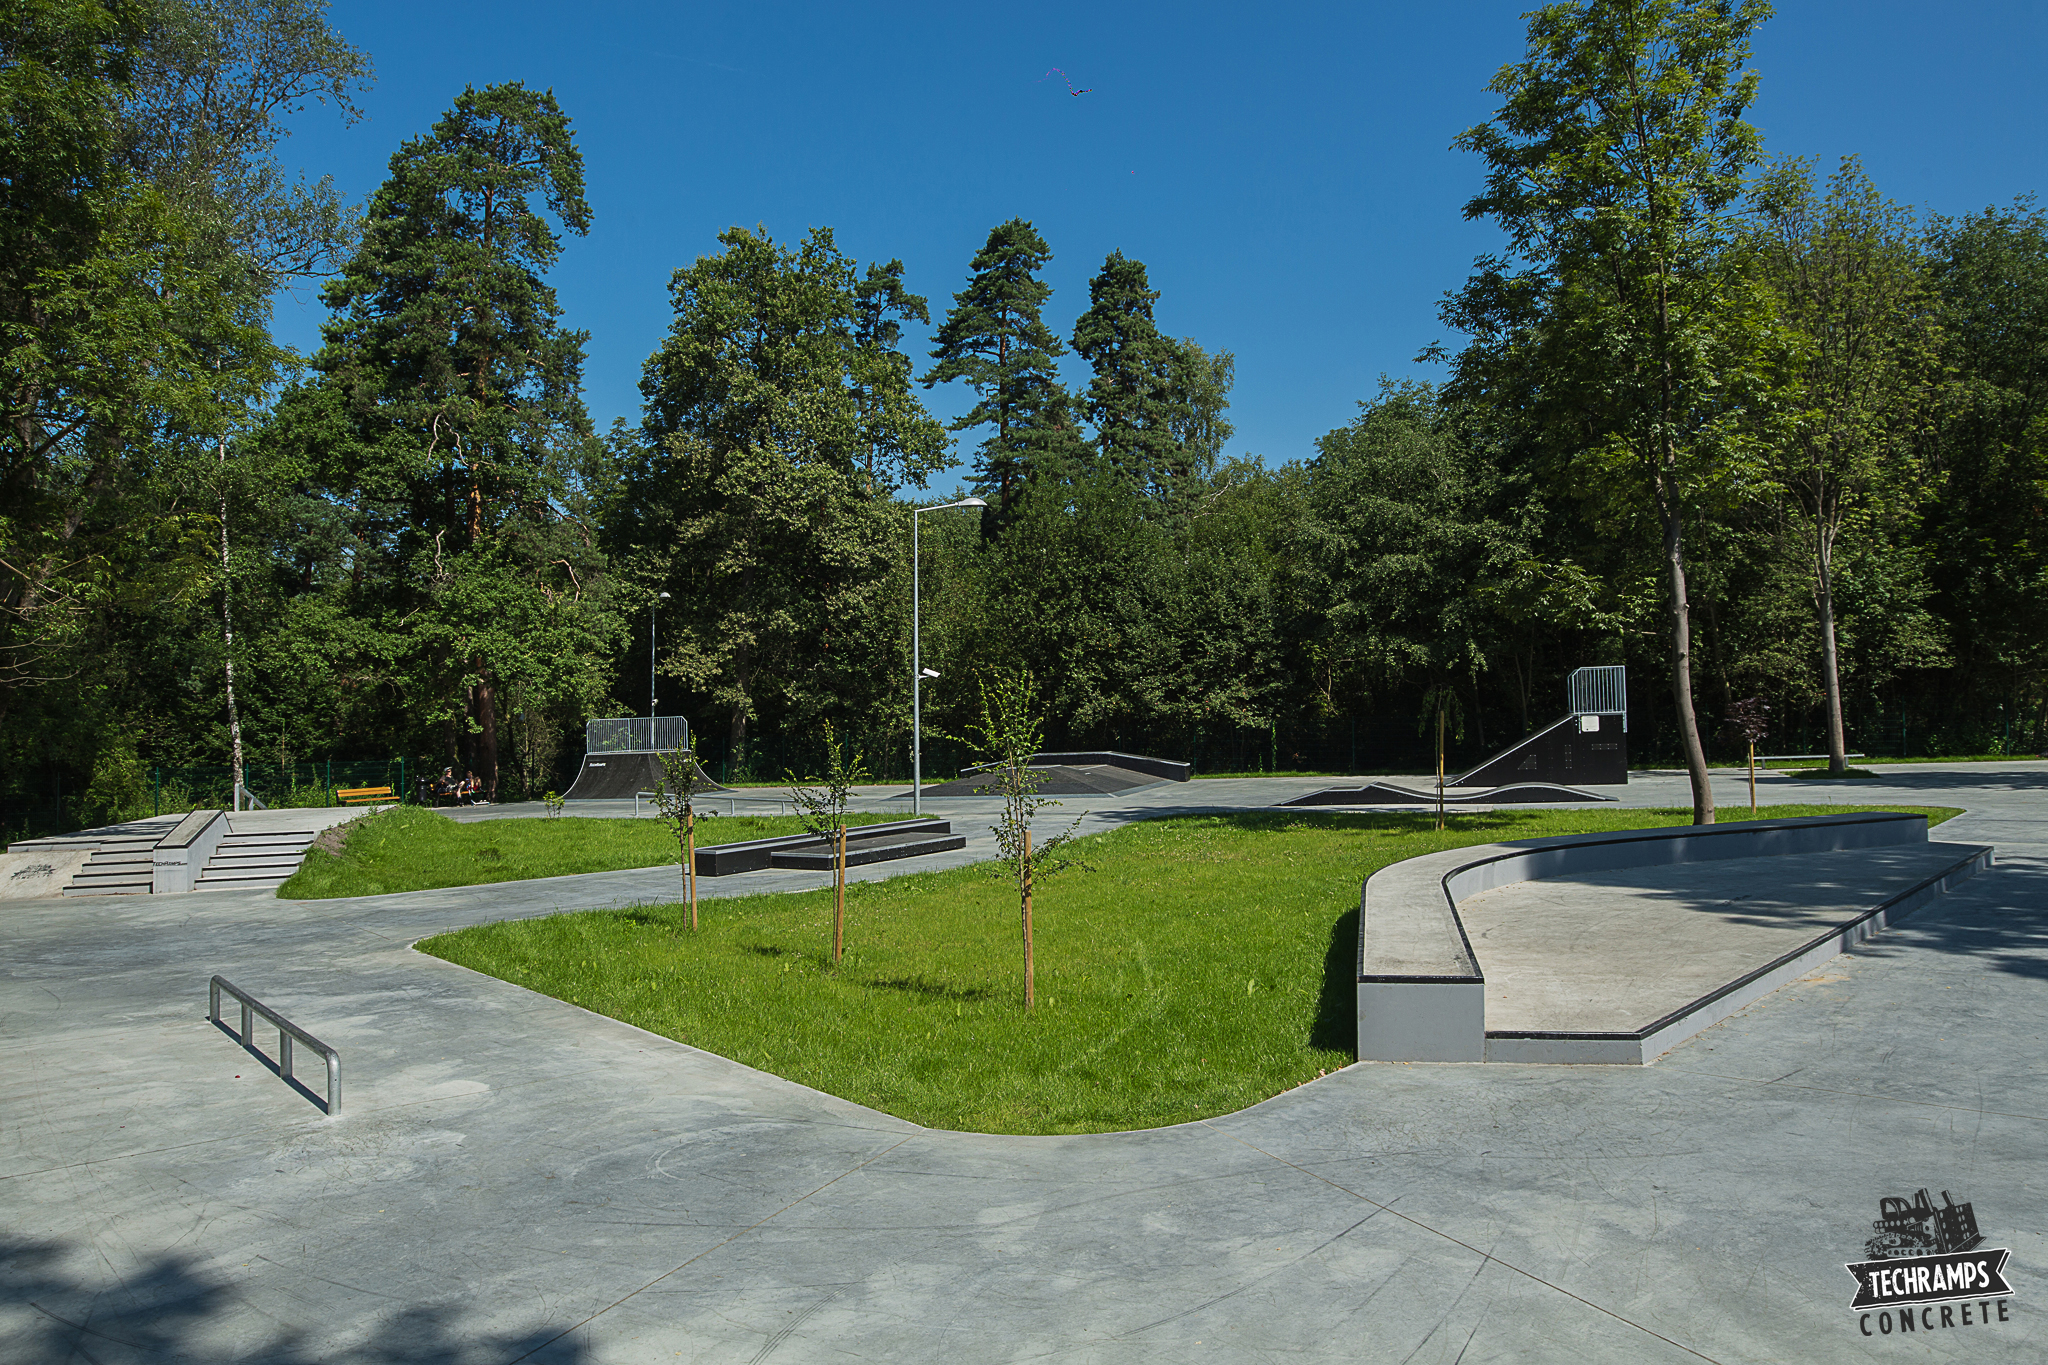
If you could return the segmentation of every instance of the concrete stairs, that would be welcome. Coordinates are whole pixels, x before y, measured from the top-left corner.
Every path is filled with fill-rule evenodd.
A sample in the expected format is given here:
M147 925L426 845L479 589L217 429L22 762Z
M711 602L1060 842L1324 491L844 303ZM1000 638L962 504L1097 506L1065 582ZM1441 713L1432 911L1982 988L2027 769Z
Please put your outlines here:
M159 831L145 834L103 838L85 863L60 893L65 896L147 895L152 893L153 852L162 835Z
M276 889L296 871L319 831L311 830L268 830L230 833L220 843L198 877L195 890Z

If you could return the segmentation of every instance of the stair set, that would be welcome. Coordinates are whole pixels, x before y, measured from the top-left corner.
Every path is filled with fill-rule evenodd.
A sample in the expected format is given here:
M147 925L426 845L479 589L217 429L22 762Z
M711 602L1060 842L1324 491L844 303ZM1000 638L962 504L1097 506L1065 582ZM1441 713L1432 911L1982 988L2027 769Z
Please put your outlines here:
M228 834L215 849L195 880L194 890L275 889L295 873L316 836L315 831L276 831Z
M68 897L159 894L205 890L275 890L296 871L319 832L318 828L277 828L274 816L259 823L218 810L201 810L176 818L151 819L49 839L23 841L10 846L10 851L91 849L89 856L60 893Z

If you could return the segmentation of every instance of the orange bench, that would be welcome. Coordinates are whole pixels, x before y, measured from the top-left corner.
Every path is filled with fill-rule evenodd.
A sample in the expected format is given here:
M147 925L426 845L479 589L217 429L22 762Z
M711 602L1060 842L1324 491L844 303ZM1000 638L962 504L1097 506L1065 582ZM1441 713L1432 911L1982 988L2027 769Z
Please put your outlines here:
M344 805L369 804L395 800L393 788L387 785L379 787L367 787L352 789L343 789L336 791L337 799Z

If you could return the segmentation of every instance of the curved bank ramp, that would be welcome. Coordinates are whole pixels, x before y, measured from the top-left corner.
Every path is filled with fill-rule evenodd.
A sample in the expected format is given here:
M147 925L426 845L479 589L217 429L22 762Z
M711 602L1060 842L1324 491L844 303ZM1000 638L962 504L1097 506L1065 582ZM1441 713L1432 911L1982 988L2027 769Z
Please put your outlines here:
M1874 935L1992 862L1989 846L1929 842L1924 815L1863 813L1570 836L1463 848L1402 861L1375 873L1362 887L1357 984L1357 1055L1361 1061L1645 1063Z

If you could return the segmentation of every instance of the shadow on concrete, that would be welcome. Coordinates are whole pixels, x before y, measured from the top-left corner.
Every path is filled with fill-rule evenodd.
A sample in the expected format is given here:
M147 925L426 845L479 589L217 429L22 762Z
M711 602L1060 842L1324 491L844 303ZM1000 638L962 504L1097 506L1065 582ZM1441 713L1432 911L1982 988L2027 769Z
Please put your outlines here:
M79 1361L97 1365L140 1365L144 1362L205 1362L209 1365L503 1365L528 1360L555 1365L578 1365L590 1356L560 1325L539 1325L525 1331L482 1333L461 1325L465 1305L454 1303L401 1308L381 1318L366 1340L340 1347L315 1327L279 1326L272 1315L253 1311L236 1288L203 1267L200 1255L164 1252L140 1267L88 1281L69 1267L99 1262L97 1251L85 1244L0 1237L0 1304L21 1326L7 1335L4 1348L8 1365L55 1365ZM318 1322L321 1310L309 1303L307 1317Z
M2048 867L2031 860L1996 864L1915 913L1903 923L1853 950L1859 958L1896 956L1908 951L1929 951L1978 959L1988 970L2029 979L2048 979Z
M1781 803L1787 799L1785 787L1809 786L1830 792L1858 792L1874 789L1940 792L1961 789L2019 792L2048 792L2048 771L2037 769L1987 769L1918 771L1895 769L1876 773L1872 778L1843 779L1775 778L1759 785L1760 796L1767 794L1770 801ZM1880 803L1887 798L1876 797Z
M302 1082L296 1074L288 1078L283 1076L281 1063L265 1053L253 1043L243 1043L238 1028L230 1024L227 1018L209 1021L213 1027L227 1036L253 1060L324 1113L326 1109L325 1092L317 1093ZM326 1061L319 1054L303 1049L304 1056L317 1066L324 1086ZM267 1026L259 1018L255 1032L257 1037L262 1037ZM275 1037L275 1028L269 1028L271 1036ZM295 1057L295 1072L300 1062Z

